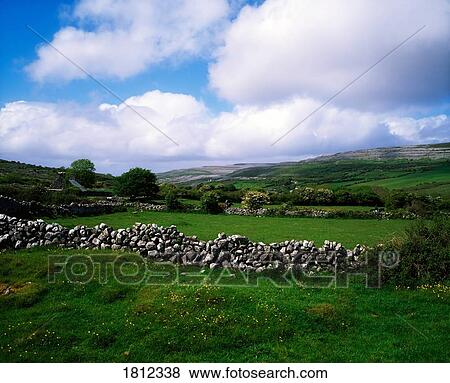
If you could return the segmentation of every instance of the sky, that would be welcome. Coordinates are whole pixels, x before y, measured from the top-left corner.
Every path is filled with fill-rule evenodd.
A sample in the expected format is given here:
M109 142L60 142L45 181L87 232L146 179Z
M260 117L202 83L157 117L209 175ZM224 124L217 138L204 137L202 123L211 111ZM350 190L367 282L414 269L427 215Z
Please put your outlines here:
M0 158L50 166L67 166L77 158L91 158L99 171L116 174L137 166L159 171L196 166L245 162L277 162L364 148L446 142L450 141L450 51L449 0L279 0L252 1L238 0L127 0L29 1L0 0Z

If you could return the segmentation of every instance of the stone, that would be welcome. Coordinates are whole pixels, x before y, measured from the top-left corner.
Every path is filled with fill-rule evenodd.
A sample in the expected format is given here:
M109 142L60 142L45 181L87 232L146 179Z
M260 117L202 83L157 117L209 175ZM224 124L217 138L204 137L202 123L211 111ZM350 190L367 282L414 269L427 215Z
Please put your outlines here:
M326 240L321 248L315 247L314 242L293 240L267 244L262 242L254 243L244 236L236 235L228 236L221 232L214 241L200 241L195 236L187 237L173 226L166 228L152 224L148 225L139 223L130 228L115 230L103 223L91 228L79 225L72 229L67 229L57 224L47 224L41 220L32 221L0 214L0 249L16 249L55 245L60 247L86 249L95 248L133 251L157 261L170 261L174 263L208 265L210 269L225 267L260 273L267 269L284 269L288 270L292 268L305 270L308 274L323 270L332 271L339 266L339 271L348 268L355 270L364 262L364 246L358 245L352 250L347 250L341 243Z

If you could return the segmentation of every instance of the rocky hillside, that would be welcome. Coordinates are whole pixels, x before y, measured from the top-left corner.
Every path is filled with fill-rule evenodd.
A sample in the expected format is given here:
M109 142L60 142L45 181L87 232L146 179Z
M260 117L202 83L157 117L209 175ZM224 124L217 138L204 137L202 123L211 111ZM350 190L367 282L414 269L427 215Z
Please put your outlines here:
M450 158L450 143L441 143L443 144L425 145L420 145L397 147L378 148L338 153L331 155L320 156L312 159L305 160L304 162L308 162L351 159L374 160L397 159L424 159L422 158L435 159Z
M352 160L366 160L383 161L396 159L419 160L426 159L435 160L450 159L450 143L444 143L442 144L405 146L403 147L393 147L369 149L339 153L321 156L296 162L269 163L249 164L238 164L222 166L206 166L202 167L176 170L158 174L158 178L163 182L176 183L196 184L202 182L236 179L275 177L282 175L293 175L303 168L311 164L321 166L320 164L326 162L333 163L337 161Z
M231 174L237 171L249 168L255 168L271 166L275 164L261 163L245 163L241 164L235 164L220 166L206 166L194 168L180 169L157 174L158 178L161 182L174 183L198 183L207 182L224 179Z

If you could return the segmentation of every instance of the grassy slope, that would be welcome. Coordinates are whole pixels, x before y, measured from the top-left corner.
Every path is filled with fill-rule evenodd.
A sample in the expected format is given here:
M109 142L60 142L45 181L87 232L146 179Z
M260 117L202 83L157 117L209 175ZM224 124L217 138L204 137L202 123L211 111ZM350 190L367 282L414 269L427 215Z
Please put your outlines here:
M100 216L71 218L58 218L58 222L65 226L72 227L78 224L84 224L90 226L103 222L117 228L124 228L132 225L136 222L151 223L167 226L174 224L182 231L189 235L195 235L204 240L215 238L219 232L225 231L229 234L243 234L255 241L262 241L267 243L293 239L304 239L313 240L321 244L326 239L339 241L346 246L353 246L359 243L372 245L392 236L407 226L410 222L403 220L372 220L338 219L292 218L262 217L249 217L184 213L144 212L134 214L130 212L126 212Z
M449 186L445 194L450 195L450 163L448 159L437 160L419 159L415 160L397 159L390 160L349 160L327 161L274 166L270 168L254 168L246 169L233 173L230 177L262 177L262 179L237 180L233 183L240 188L254 187L258 186L263 187L284 178L290 177L296 181L298 185L347 186L358 186L362 185L379 186L390 188L415 188L420 185L439 182Z
M11 161L0 160L0 184L13 184L26 186L38 183L48 186L52 184L56 177L59 169L41 166L38 166Z
M67 283L62 275L54 285L47 282L47 255L60 252L41 250L2 254L0 266L0 282L19 289L14 294L0 295L0 361L80 362L265 362L419 362L423 361L450 362L450 354L448 329L450 325L448 292L439 295L430 291L368 289L355 285L346 289L324 288L277 288L266 282L257 287L231 287L134 284L120 285L110 277L106 284L100 284L95 280L87 284ZM116 258L96 253L95 260L104 263ZM127 261L139 261L136 255L128 255Z
M55 180L59 171L64 171L64 168L54 168L27 164L15 161L0 160L0 184L12 185L19 187L27 188L36 185L41 185L45 187L51 186ZM113 177L110 175L97 173L97 182L99 187L103 187L110 188L113 182Z
M404 188L410 188L419 185L423 184L438 183L450 183L450 166L442 166L433 169L429 171L420 171L409 174L404 175L397 177L387 178L375 181L370 181L360 185L365 185L380 186L393 189Z
M324 186L331 187L348 186L352 187L361 185L378 186L389 188L403 188L426 194L440 195L450 197L450 159L444 159L393 159L387 160L345 159L337 160L333 159L313 162L305 162L255 167L236 171L227 176L229 182L233 182L237 188L251 188L286 189L279 184L288 179L294 179L298 185ZM58 169L0 160L0 184L14 185L20 187L27 187L37 184L48 186L52 183L56 176ZM98 174L98 187L110 189L113 178L108 175ZM187 171L173 171L182 174Z

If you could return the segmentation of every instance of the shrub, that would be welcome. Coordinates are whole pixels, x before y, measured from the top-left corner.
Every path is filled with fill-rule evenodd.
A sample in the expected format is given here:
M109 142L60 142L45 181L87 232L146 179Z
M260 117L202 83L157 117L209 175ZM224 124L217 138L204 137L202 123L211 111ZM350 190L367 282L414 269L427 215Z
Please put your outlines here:
M388 244L385 249L397 251L400 257L400 262L397 266L384 272L382 280L386 283L392 283L398 286L409 287L414 287L426 284L433 284L443 282L449 278L450 268L450 222L448 218L444 217L440 217L430 221L419 221L406 230L404 238Z
M302 187L294 189L293 194L293 202L298 205L329 205L333 204L335 200L334 193L331 189L327 189L323 188L316 189L309 187Z
M171 190L166 193L165 198L165 203L169 211L174 211L181 210L182 208L182 204L177 195L176 191L175 190Z
M408 193L401 191L393 191L386 197L385 204L386 209L391 210L397 209L404 208L408 207L411 202L413 198L413 197L412 193Z
M164 199L169 192L172 192L177 193L177 186L173 185L175 184L165 183L163 183L159 185L159 195Z
M379 206L383 204L381 197L370 187L364 186L359 186L361 187L355 188L351 191L353 201L352 205L371 206Z
M62 192L55 191L51 191L40 185L34 185L28 188L18 187L7 185L0 185L0 195L11 197L19 201L34 201L46 204L68 204L74 202L80 202L81 200L79 190L75 188L68 188Z
M350 191L342 189L335 191L334 195L335 197L335 203L342 206L351 205L355 202L352 195Z
M220 197L218 193L214 191L208 191L203 194L201 198L201 206L204 211L211 214L217 214L223 211L219 203Z
M438 211L442 208L442 203L440 198L433 198L432 196L424 195L418 195L413 193L409 193L401 191L394 191L387 196L385 204L386 204L386 209L390 210L401 209L406 209L411 212L423 217L432 215Z
M242 200L242 203L243 207L248 209L255 210L261 208L264 204L268 204L270 200L268 194L264 192L254 191L248 191L244 196Z
M119 196L136 197L153 197L157 194L159 189L156 183L156 176L150 170L139 168L133 168L116 178L115 191Z

